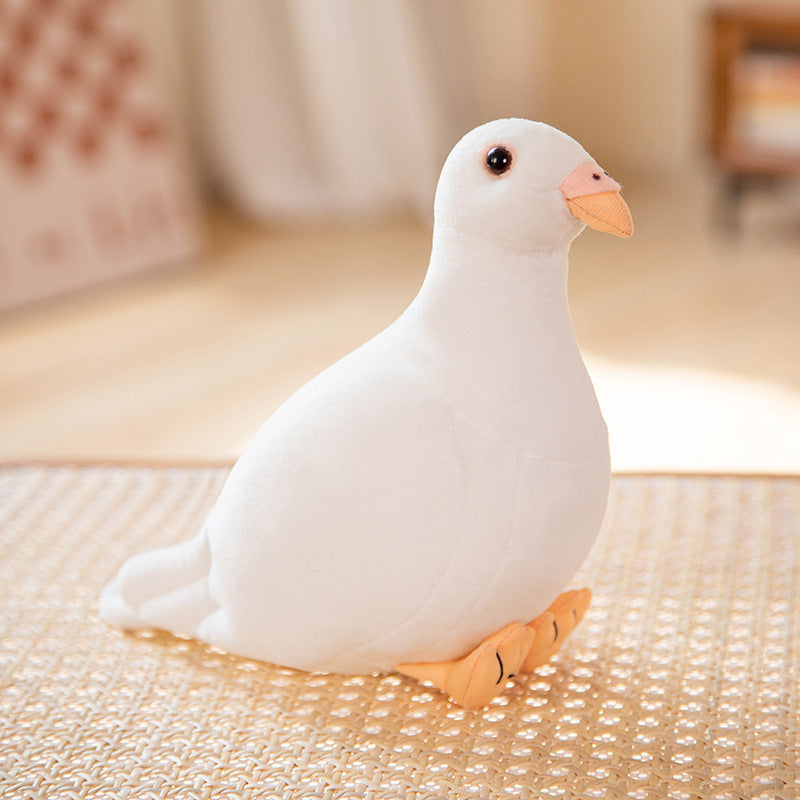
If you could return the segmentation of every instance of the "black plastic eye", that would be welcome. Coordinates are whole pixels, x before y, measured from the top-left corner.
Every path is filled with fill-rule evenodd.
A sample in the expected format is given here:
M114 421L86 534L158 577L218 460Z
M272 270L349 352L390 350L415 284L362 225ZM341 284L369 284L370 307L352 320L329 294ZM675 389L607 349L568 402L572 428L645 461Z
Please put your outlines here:
M601 177L598 173L594 173L592 176L594 180L600 180L601 178Z
M512 164L512 154L508 149L502 146L496 146L490 149L486 157L486 164L490 171L496 175L500 175L509 170Z

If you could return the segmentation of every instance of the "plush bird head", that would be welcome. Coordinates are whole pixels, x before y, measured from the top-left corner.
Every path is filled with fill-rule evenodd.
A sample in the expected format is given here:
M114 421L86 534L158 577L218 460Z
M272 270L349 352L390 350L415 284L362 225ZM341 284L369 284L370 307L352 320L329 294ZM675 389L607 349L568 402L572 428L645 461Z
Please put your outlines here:
M634 229L629 209L620 194L620 185L603 170L579 143L564 133L543 123L520 119L503 119L484 124L467 133L451 151L442 170L435 198L435 225L495 241L503 247L521 251L546 250L564 247L587 226L623 237L629 237Z

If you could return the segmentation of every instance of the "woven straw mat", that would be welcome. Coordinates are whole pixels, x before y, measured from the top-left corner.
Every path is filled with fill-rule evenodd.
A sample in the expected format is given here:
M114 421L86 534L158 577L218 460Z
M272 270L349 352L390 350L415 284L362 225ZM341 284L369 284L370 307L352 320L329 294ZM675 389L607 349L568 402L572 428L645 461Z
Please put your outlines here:
M553 663L514 683L482 713L461 710L434 690L397 675L353 677L311 675L231 656L192 641L160 633L128 635L103 625L95 612L99 590L130 554L187 538L197 529L225 480L227 468L11 466L0 469L0 794L3 798L471 798L800 799L800 590L800 479L632 476L615 478L605 528L575 584L591 585L595 599L585 619Z

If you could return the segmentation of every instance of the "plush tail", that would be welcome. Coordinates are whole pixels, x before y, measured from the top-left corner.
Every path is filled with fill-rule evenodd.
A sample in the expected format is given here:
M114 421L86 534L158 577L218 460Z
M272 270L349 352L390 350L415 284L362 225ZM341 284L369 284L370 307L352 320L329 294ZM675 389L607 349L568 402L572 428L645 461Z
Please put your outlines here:
M158 628L198 637L201 622L219 609L208 591L210 554L206 532L204 528L195 538L188 542L134 556L125 563L117 575L105 588L100 598L99 611L102 618L108 623L125 629Z

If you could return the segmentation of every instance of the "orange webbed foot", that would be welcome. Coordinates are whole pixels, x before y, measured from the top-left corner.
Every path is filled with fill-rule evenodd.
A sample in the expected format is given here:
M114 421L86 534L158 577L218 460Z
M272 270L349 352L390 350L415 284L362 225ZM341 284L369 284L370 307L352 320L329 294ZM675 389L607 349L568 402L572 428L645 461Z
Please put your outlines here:
M549 661L560 649L566 639L577 626L585 614L591 600L591 592L588 588L566 591L560 595L546 611L526 626L535 632L534 641L521 667L521 672L531 672Z
M404 664L397 667L397 671L423 681L430 681L445 692L458 704L467 709L478 709L486 705L505 688L506 681L519 671L536 637L536 631L520 623L511 623L485 640L466 656L457 660L430 663Z

